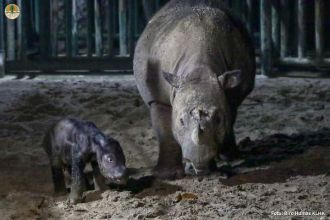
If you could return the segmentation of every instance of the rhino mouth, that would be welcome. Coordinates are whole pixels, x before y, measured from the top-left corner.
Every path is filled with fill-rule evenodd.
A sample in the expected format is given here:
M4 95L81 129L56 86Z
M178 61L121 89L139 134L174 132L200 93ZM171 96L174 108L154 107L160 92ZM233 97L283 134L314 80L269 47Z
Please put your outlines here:
M128 178L127 177L117 178L111 178L113 177L109 178L110 177L106 178L106 183L109 184L113 184L120 185L124 186L127 185Z
M210 170L208 165L204 166L198 165L197 164L193 162L188 159L184 159L185 173L189 175L206 175L210 173Z

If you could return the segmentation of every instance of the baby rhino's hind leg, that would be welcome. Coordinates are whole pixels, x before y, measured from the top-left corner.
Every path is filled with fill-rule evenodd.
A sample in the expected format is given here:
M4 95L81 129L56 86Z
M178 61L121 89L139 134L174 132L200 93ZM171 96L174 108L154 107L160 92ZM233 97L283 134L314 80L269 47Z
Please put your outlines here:
M51 169L53 182L54 186L55 194L58 195L62 195L66 193L66 189L64 177L62 166L60 158L52 158L51 163Z
M86 177L84 173L85 163L78 155L79 155L79 149L77 145L73 145L71 149L72 149L72 162L71 181L70 202L74 204L81 202L82 202L83 198L82 197L83 192L86 190L86 184L85 179Z

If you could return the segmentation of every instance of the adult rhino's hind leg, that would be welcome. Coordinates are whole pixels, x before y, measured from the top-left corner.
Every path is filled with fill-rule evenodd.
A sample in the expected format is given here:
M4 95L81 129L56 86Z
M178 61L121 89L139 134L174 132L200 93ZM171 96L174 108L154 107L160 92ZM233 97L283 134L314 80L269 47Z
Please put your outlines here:
M184 171L182 163L182 154L180 146L173 137L171 125L171 107L162 104L154 103L150 107L150 111L153 129L158 140L159 146L159 156L157 165L154 170L154 176L164 179L169 179L182 178L184 175Z

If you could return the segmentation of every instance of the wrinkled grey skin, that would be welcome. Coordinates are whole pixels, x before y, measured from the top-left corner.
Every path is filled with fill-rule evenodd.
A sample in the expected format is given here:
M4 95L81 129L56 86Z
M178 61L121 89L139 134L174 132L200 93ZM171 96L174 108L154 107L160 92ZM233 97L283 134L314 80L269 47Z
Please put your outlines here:
M182 160L192 167L196 174L204 174L209 172L210 163L221 154L228 158L234 157L237 153L233 127L236 117L237 108L254 87L255 71L255 59L253 46L247 33L241 22L232 16L228 10L221 5L221 1L213 0L172 0L167 4L151 19L139 40L135 49L134 66L134 73L139 91L145 103L149 106L153 128L158 139L160 151L158 163L155 169L155 175L162 178L180 177L184 175Z
M126 184L127 178L127 172L124 155L120 145L116 140L107 137L91 122L87 122L72 118L68 118L60 121L53 126L47 133L43 142L43 146L50 160L55 191L57 194L66 192L65 182L71 182L70 202L75 203L82 202L82 194L86 187L87 178L84 173L84 168L87 163L91 163L93 169L94 185L96 190L101 190L106 188L105 179L118 184ZM67 179L65 179L63 171L66 172Z

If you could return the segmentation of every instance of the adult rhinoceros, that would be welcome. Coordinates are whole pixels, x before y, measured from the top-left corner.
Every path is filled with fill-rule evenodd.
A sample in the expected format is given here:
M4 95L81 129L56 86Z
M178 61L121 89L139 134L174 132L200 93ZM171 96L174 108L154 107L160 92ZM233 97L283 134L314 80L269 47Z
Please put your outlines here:
M233 128L238 107L254 87L255 71L255 62L254 49L247 32L240 21L231 14L222 4L220 0L173 0L168 3L151 19L139 40L136 47L134 61L134 73L139 91L145 103L149 106L153 127L159 143L160 152L157 166L155 170L155 175L164 178L181 177L184 173L182 160L191 165L194 169L196 174L203 174L209 171L210 162L221 154L234 155L237 150Z

